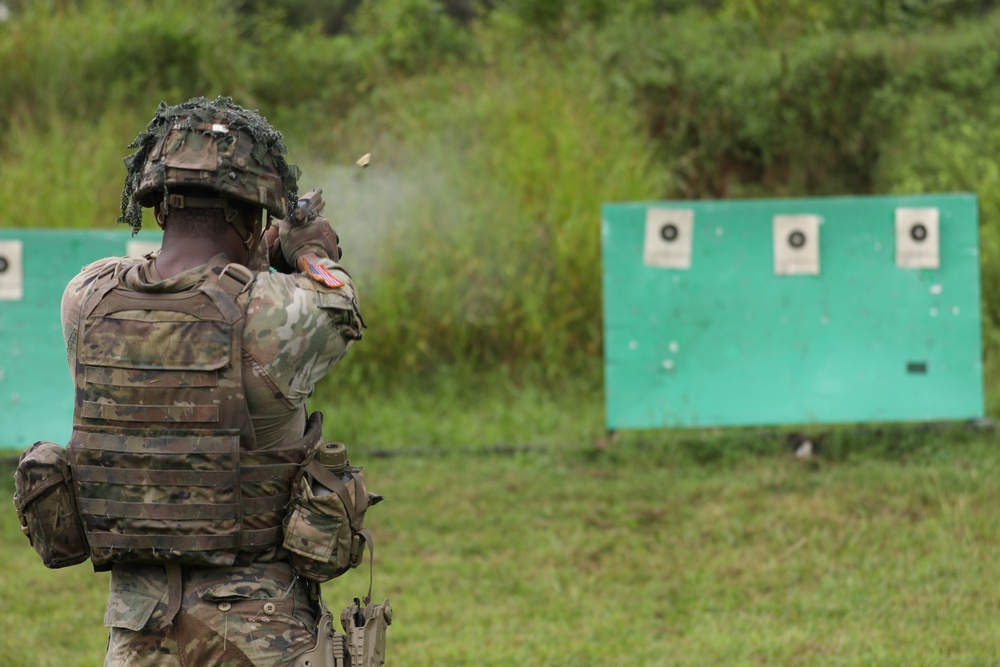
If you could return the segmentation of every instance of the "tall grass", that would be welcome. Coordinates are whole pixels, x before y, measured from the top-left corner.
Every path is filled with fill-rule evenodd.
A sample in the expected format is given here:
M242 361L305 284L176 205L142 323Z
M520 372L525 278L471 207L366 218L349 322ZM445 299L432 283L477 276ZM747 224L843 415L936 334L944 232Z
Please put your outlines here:
M406 371L423 370L444 360L491 367L539 362L554 373L600 353L599 206L605 200L639 198L657 188L657 170L629 109L592 83L600 75L590 60L574 62L564 54L534 48L497 63L487 72L472 68L452 68L433 77L412 79L351 120L373 139L376 162L361 178L379 181L384 168L407 187L395 190L360 216L394 219L381 242L386 255L364 270L378 276L367 292L372 344L359 351L367 363L390 369L398 363ZM406 341L403 350L382 347L381 341ZM352 222L349 212L343 226L348 244ZM553 59L565 67L551 67Z
M21 116L11 119L3 157L0 185L0 208L3 226L32 228L85 227L104 228L113 223L120 214L119 204L124 172L122 159L128 152L124 148L144 125L141 115L134 110L111 109L92 123L82 123L66 115L53 113L42 118Z
M466 377L496 372L562 386L572 377L599 375L601 343L599 211L603 201L686 197L785 196L967 190L981 194L984 315L990 415L997 414L1000 237L993 80L1000 13L987 13L980 21L850 33L799 26L778 43L745 15L751 5L728 2L723 12L658 13L639 1L599 15L602 19L573 25L565 5L538 26L524 25L532 3L460 27L424 0L363 2L347 32L330 37L315 26L289 27L275 8L257 14L220 0L104 3L82 0L73 3L37 2L0 26L0 224L31 226L104 226L117 216L124 148L162 99L175 103L193 95L231 94L242 104L258 108L285 132L291 160L306 168L302 187L325 186L330 217L344 239L346 264L356 273L370 330L339 382L391 385L404 376L420 382L437 367L458 367ZM364 172L351 165L365 152L373 152L374 164Z

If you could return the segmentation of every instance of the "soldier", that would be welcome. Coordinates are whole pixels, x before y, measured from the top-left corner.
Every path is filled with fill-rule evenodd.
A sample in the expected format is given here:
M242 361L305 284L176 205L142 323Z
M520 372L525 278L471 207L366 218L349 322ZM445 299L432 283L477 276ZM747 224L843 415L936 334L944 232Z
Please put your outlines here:
M294 479L321 439L322 415L307 415L304 400L361 335L363 325L352 280L341 265L337 236L323 217L293 225L298 169L285 162L282 138L261 116L223 99L197 98L176 106L160 105L146 130L131 144L120 219L139 230L143 207L152 207L164 232L161 250L142 259L104 259L88 266L67 285L62 304L62 322L76 393L73 435L68 446L76 505L94 568L112 572L104 623L111 630L105 666L230 665L261 667L290 663L315 644L320 604L317 585L295 574L281 540Z

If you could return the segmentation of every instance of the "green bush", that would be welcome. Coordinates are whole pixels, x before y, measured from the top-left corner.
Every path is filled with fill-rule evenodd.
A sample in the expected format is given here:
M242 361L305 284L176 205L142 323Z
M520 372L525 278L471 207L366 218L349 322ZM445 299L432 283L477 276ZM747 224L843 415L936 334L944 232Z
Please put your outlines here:
M195 12L195 8L206 5L189 0L163 0L152 13L144 2L108 3L89 0L64 7L44 2L26 8L0 28L0 117L3 123L24 115L37 120L56 113L79 121L95 119L109 107L134 104L150 97L181 97L230 86L241 70L239 27L233 15L216 0L220 11Z
M461 24L450 17L442 4L433 0L381 0L377 2L363 2L353 20L353 26L357 41L372 69L379 68L404 74L412 74L430 70L444 63L466 57L474 47L472 36Z
M13 18L0 24L0 205L8 225L107 225L116 217L125 148L161 101L225 94L264 113L285 133L291 160L307 166L304 186L325 185L332 201L328 211L345 238L348 264L356 268L371 328L352 368L356 380L390 379L443 365L515 373L525 368L551 380L599 368L601 347L600 206L604 201L679 198L776 197L964 190L979 193L982 209L983 296L990 386L1000 368L1000 204L994 156L1000 146L993 81L1000 70L1000 14L988 0L864 1L635 0L628 2L548 3L532 0L346 0L325 7L338 15L332 29L326 15L297 0L269 4L221 0L11 2ZM376 161L365 173L347 165L370 150Z
M366 131L375 138L374 155L385 156L362 176L368 181L391 178L405 186L384 186L385 195L368 202L378 217L399 221L373 241L380 246L362 266L373 282L364 289L371 344L358 347L359 365L389 373L423 371L442 363L470 364L475 367L541 365L549 375L560 377L599 357L601 336L599 210L603 200L641 198L657 188L657 170L630 110L592 86L601 73L592 60L575 60L558 51L524 46L516 56L495 64L489 75L470 68L452 68L433 77L413 79L356 123L373 123ZM555 59L563 65L558 70L547 65Z

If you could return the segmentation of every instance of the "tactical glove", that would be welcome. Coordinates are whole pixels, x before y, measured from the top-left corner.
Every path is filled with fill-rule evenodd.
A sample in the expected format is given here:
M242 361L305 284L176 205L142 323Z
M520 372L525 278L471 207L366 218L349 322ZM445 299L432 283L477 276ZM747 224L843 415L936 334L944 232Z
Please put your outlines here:
M342 252L338 246L339 237L325 218L319 217L303 225L293 224L284 220L279 220L276 225L278 232L278 244L280 248L280 255L289 266L301 269L300 261L308 256L312 258L328 258L337 261L342 257ZM271 254L272 266L280 270L275 263L278 258Z

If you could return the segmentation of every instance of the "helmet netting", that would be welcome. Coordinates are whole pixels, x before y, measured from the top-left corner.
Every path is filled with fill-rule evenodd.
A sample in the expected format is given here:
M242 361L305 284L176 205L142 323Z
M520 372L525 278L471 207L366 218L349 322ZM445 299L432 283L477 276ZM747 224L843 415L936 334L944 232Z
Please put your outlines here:
M266 156L270 157L282 182L288 215L294 210L297 200L297 183L302 171L295 165L289 165L283 156L287 149L282 140L282 134L273 128L264 117L254 110L248 110L234 104L231 98L220 96L210 103L205 97L194 98L182 104L169 106L164 102L160 103L154 116L147 126L127 148L138 150L124 159L127 172L121 197L121 215L115 222L128 224L135 235L142 227L142 208L133 196L140 184L149 155L158 142L171 128L194 129L199 125L222 121L234 129L246 131L254 141L253 156L256 161L262 162ZM165 169L161 163L152 168Z

